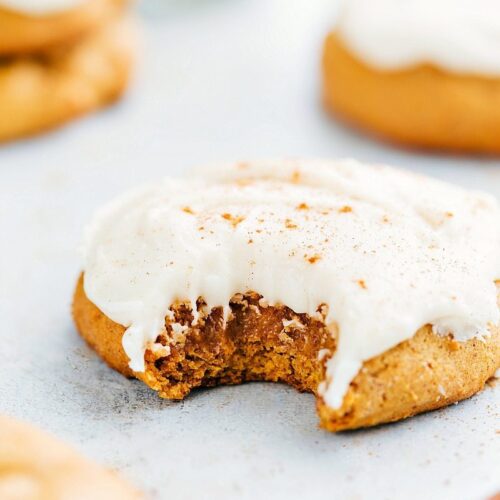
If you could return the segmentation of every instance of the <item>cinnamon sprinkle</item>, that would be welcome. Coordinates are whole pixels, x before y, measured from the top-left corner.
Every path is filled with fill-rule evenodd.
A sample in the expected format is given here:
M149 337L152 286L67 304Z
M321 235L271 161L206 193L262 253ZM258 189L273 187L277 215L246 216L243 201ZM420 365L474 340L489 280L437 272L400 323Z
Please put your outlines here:
M349 213L353 211L352 207L346 205L342 207L338 210L339 212L340 213Z
M314 264L321 259L321 256L319 254L315 254L309 257L306 256L309 263Z
M221 217L226 220L229 221L234 228L246 218L242 216L234 216L231 214L227 213L223 213L222 215L221 213Z

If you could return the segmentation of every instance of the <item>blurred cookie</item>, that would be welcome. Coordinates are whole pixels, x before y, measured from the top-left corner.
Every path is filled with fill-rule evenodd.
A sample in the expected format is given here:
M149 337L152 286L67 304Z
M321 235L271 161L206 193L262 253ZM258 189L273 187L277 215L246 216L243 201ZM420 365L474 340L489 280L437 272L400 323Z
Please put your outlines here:
M126 4L126 0L84 0L50 1L2 0L0 4L0 56L37 53L61 45L74 42L84 35L101 28L107 23L116 18L123 10Z
M135 32L134 25L129 19L113 21L98 31L69 46L53 50L43 55L33 56L23 56L5 60L0 66L0 142L34 134L60 125L76 117L102 107L118 98L124 91L128 83L135 53Z
M139 492L112 472L92 463L81 456L67 445L29 425L4 416L0 416L0 499L5 500L137 500L143 497Z
M404 3L397 0L352 0L343 3L336 29L326 38L323 57L323 97L326 108L345 121L390 141L409 146L465 152L500 153L500 19L497 1L482 0L476 3L463 0L453 1L412 0Z

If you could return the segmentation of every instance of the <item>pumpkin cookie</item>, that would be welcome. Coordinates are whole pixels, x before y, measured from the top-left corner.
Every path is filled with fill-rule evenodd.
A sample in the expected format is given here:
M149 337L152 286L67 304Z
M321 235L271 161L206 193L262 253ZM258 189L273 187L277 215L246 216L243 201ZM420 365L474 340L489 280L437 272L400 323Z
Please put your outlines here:
M122 12L126 4L126 0L71 0L64 2L50 1L31 2L11 0L2 0L0 4L0 56L36 53L73 42L93 31L101 28L114 19Z
M129 79L134 53L134 28L130 20L120 20L108 24L101 30L86 37L73 45L56 49L43 55L19 57L6 59L0 64L0 142L34 134L60 125L76 117L102 107L118 98L124 91Z
M193 179L181 180L168 179L125 195L98 212L86 234L84 272L76 287L72 313L79 332L109 365L125 375L139 378L165 398L183 399L193 388L258 380L281 381L316 394L321 425L332 432L397 420L464 399L481 390L500 364L500 341L498 292L500 237L498 203L489 196L386 167L367 166L351 162L287 162L243 163L200 171Z
M323 97L326 109L347 122L388 140L409 146L465 152L500 154L500 44L490 33L500 33L500 19L496 2L481 0L477 5L463 0L436 2L429 0L412 0L403 4L397 0L354 0L343 4L335 31L326 38L323 56Z
M0 416L0 499L5 500L60 500L82 498L80 499L111 500L138 500L143 497L132 487L113 473L86 460L68 446L29 425L4 416Z

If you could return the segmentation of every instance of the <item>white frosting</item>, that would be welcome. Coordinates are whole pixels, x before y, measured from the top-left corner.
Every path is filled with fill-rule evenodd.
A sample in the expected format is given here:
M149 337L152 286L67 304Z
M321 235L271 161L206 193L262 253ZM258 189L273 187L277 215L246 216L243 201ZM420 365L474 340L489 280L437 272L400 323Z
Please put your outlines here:
M0 7L8 8L8 9L30 15L46 15L59 13L73 9L88 0L0 0Z
M500 75L500 4L498 0L347 0L343 2L338 21L338 32L350 50L367 63L380 69L395 70L423 63L430 63L454 72L493 75Z
M279 161L225 166L201 170L192 178L181 180L169 179L132 191L99 210L87 232L85 247L84 285L87 296L110 318L128 328L122 340L133 370L144 371L144 352L164 329L164 318L170 314L169 306L179 299L194 303L201 295L210 307L223 306L227 312L232 295L250 290L258 292L270 304L285 304L297 312L318 316L318 306L328 304L325 323L339 325L338 349L327 363L327 379L320 388L328 405L338 408L349 385L364 361L409 338L424 324L432 324L438 333L453 333L459 341L477 335L487 335L488 324L500 322L495 280L500 278L500 210L494 198L387 167L364 166L353 161L333 162L320 161L294 162Z

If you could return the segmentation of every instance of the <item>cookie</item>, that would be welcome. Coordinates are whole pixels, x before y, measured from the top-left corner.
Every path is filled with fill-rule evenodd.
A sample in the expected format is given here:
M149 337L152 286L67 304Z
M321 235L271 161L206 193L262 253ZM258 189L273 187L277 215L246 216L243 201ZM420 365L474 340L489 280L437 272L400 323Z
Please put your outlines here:
M326 109L345 122L386 140L405 146L468 153L499 154L500 148L500 44L490 33L500 33L500 23L497 4L488 0L482 0L476 5L466 0L435 2L431 0L411 0L403 4L397 0L353 0L342 4L335 28L324 43L322 70L323 74L323 100Z
M122 95L128 83L134 56L134 28L131 20L119 20L74 44L43 55L20 57L4 60L0 68L0 142L35 134L45 130L59 126L79 116L102 107L112 102Z
M67 445L29 425L4 416L0 416L0 497L4 500L57 500L83 498L114 500L139 500L143 496L113 472L96 465L82 457Z
M498 291L500 236L498 229L499 206L492 197L391 168L354 162L278 161L217 166L199 171L194 177L183 180L168 179L127 193L98 212L86 232L84 271L76 287L73 306L75 324L82 337L113 368L127 376L139 378L166 399L183 399L196 387L260 380L285 382L300 390L316 393L321 425L332 432L393 421L464 399L479 391L500 365L500 343Z
M46 51L59 46L74 42L93 31L100 29L120 15L126 4L126 0L88 0L77 4L72 9L45 13L22 11L18 11L5 7L0 6L0 57L31 54Z
M404 146L461 152L496 154L500 152L500 79L484 76L453 74L428 64L400 71L382 71L369 66L347 49L337 34L332 33L325 42L323 60L323 99L326 109L345 122L381 138Z

